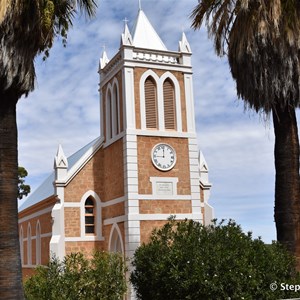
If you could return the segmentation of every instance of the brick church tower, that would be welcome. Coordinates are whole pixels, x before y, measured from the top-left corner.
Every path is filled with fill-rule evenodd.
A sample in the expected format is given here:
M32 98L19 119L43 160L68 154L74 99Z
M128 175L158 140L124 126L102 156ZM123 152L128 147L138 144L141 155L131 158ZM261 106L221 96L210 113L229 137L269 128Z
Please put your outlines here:
M130 257L141 243L146 241L154 227L162 225L170 215L176 215L177 219L192 219L207 223L212 219L213 213L212 209L207 203L210 187L207 176L207 166L204 159L199 157L195 125L191 56L191 48L183 32L178 52L168 50L150 23L143 11L140 8L134 28L131 35L126 23L121 39L119 52L110 60L104 50L100 63L101 127L101 134L104 139L104 148L113 150L117 143L124 156L116 158L114 163L124 170L124 181L115 184L124 185L125 206L124 241L126 255Z
M208 203L211 185L208 179L208 166L202 154L198 149L195 123L191 55L190 46L183 32L178 51L169 51L150 23L144 12L140 8L132 34L129 30L127 24L121 37L120 48L113 58L109 60L105 50L102 55L99 66L100 82L99 88L100 96L101 132L99 137L82 148L68 158L64 154L62 146L59 146L54 162L54 169L45 181L26 200L19 209L20 246L24 276L31 274L36 265L48 263L51 252L62 259L66 254L79 251L89 253L93 250L118 251L130 258L140 244L147 241L152 230L158 226L162 226L171 215L176 215L176 219L193 219L207 225L213 217L213 209Z

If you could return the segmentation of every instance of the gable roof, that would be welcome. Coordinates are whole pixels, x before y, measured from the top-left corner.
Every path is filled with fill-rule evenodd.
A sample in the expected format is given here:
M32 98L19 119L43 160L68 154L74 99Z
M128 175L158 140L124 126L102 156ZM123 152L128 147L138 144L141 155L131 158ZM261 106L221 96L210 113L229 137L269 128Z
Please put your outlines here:
M55 170L53 170L48 176L34 192L28 196L24 202L19 206L18 210L20 212L42 201L43 200L55 195L55 191L53 183L55 179ZM74 167L78 168L86 162L86 155L92 151L92 153L99 148L102 144L102 138L98 137L67 158L68 164L68 173L70 170L73 175L74 171ZM90 155L87 156L90 158Z
M168 51L166 47L155 30L146 16L142 10L140 9L138 13L137 19L134 27L132 33L133 31L133 46L140 48Z

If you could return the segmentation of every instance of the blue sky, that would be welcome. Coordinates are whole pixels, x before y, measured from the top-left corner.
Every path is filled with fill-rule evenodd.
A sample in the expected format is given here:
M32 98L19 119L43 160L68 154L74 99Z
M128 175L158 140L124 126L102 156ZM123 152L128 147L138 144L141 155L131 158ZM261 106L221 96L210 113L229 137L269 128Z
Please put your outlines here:
M204 154L209 167L209 174L212 187L210 203L215 208L215 216L219 219L234 219L246 231L252 231L254 237L261 236L265 242L269 242L276 237L273 214L274 200L274 173L273 152L274 138L272 120L265 121L265 117L250 111L244 111L243 101L237 99L234 82L231 77L226 58L220 58L216 56L212 46L212 41L208 40L206 30L194 31L190 28L191 21L189 16L197 1L193 0L176 1L172 0L142 0L142 8L169 50L177 51L183 29L192 48L192 55L196 120L199 146ZM112 58L119 48L120 36L123 31L125 17L129 20L128 25L131 29L138 13L138 0L118 0L112 1L104 0L99 3L96 19L87 22L83 16L74 23L74 27L69 32L67 48L63 47L58 39L47 60L43 62L41 58L36 59L37 78L35 91L26 98L20 100L18 108L19 144L19 163L29 171L28 182L34 190L52 170L54 157L59 143L63 146L66 156L70 155L99 135L99 98L98 91L99 77L97 71L104 44L109 58Z

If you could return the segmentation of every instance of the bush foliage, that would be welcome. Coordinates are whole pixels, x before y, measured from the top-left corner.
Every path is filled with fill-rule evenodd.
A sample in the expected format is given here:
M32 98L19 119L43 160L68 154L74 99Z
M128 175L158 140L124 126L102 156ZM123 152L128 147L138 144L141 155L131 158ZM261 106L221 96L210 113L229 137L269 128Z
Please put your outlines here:
M153 231L149 244L144 244L136 250L133 260L134 269L130 279L136 291L138 299L172 300L195 299L276 299L290 297L295 297L300 294L292 290L282 289L281 283L288 284L300 284L299 277L295 270L295 261L276 241L269 245L265 244L261 239L253 239L251 233L245 234L239 225L230 220L227 224L214 222L214 224L206 227L195 221L184 221L180 222L172 219L163 228Z
M116 300L123 299L123 296L126 291L126 282L125 275L126 269L124 259L118 253L96 252L90 260L85 257L82 253L74 253L69 255L61 262L55 257L52 258L47 266L39 266L36 270L36 274L31 277L26 281L24 286L26 299L31 300L55 300L59 299L70 300L94 300L98 299L105 300Z

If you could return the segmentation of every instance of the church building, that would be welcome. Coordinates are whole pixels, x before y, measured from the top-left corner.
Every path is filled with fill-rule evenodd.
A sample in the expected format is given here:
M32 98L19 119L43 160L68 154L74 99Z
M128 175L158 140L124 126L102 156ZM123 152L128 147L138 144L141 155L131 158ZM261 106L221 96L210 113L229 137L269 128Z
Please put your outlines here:
M90 253L95 249L109 251L118 251L130 258L139 245L147 241L153 229L163 225L171 215L175 215L177 220L192 219L208 225L213 217L213 209L208 203L211 186L208 177L208 167L203 155L198 148L195 121L191 52L190 44L183 32L177 52L168 50L142 10L140 8L134 27L131 33L126 23L118 52L109 60L105 49L100 60L99 68L100 82L99 86L100 102L100 136L69 157L65 156L62 146L60 144L54 160L54 168L49 176L24 202L19 208L19 232L23 272L24 276L32 274L34 268L40 264L47 264L51 253L62 259L66 254L79 251Z

